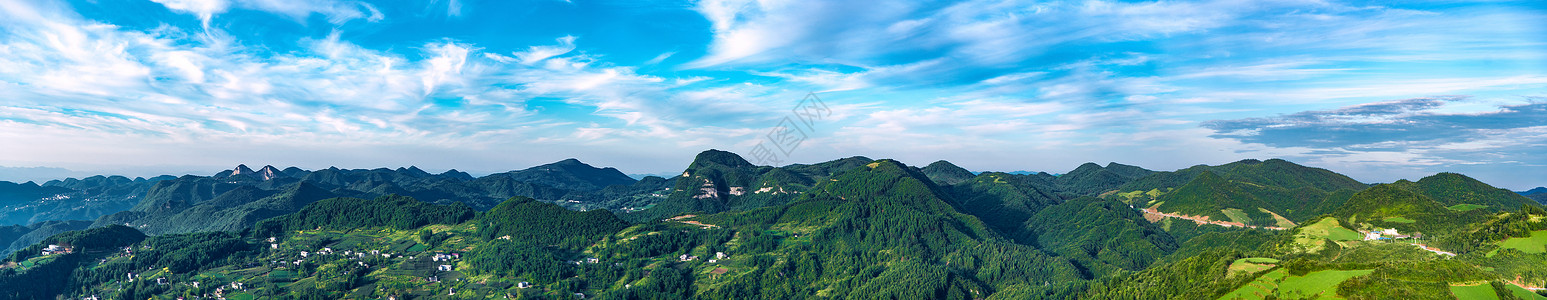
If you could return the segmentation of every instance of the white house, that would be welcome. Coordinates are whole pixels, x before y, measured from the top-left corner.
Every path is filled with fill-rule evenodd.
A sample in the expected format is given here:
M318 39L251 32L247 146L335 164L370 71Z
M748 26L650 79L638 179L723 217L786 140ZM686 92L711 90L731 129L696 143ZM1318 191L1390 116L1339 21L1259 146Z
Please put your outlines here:
M450 265L439 265L439 266L437 269L440 271L450 271L452 270L452 266Z

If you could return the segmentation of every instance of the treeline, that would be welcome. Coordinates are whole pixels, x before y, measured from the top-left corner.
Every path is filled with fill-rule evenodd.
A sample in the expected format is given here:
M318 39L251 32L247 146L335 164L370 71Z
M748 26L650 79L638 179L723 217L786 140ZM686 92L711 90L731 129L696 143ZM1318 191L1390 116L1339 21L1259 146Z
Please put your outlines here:
M298 212L262 221L253 227L252 234L256 237L275 237L299 230L310 230L318 228L333 229L349 229L380 226L408 230L431 224L458 224L473 218L476 214L473 209L460 203L455 203L448 205L435 205L416 200L409 197L390 195L371 200L352 198L334 198L318 201L308 205Z

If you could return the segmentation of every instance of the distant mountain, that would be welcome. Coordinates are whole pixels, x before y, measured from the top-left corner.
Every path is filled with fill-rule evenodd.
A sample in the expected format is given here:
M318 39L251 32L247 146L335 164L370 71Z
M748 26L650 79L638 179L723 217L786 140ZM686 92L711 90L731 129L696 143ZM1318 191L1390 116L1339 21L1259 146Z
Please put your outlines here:
M132 209L104 216L94 221L93 228L115 224L129 226L152 235L208 231L229 231L246 229L260 220L293 212L317 200L340 196L307 182L298 182L280 190L267 190L251 185L237 185L208 177L186 176L175 180L164 181L153 188L141 202Z
M611 167L603 168L595 168L576 159L571 158L557 162L533 167L518 171L496 174L490 176L506 176L514 180L545 185L561 189L576 190L595 190L614 185L628 185L638 181Z
M345 170L337 168L307 171L292 167L282 170L268 165L255 171L243 165L208 177L188 176L160 182L144 193L144 198L129 209L96 218L95 226L114 224L126 225L154 235L206 231L230 231L246 229L261 220L297 211L315 201L337 197L349 197L369 199L392 195L407 196L438 204L462 203L477 209L488 209L512 197L530 197L576 209L619 209L652 205L664 196L663 190L675 182L657 177L636 181L611 168L595 168L572 159L526 169L475 178L466 173L454 170L433 174L414 167Z
M1539 203L1547 206L1547 187L1538 187L1527 191L1519 192L1518 193Z
M73 192L74 190L68 188L53 186L41 186L31 181L19 184L5 181L0 181L0 205L10 205L29 202L38 198L47 197Z
M944 185L953 185L970 179L977 176L969 171L944 160L940 160L930 164L921 169L924 174L937 183Z
M130 208L143 196L150 186L159 181L172 178L168 176L162 176L149 179L141 178L130 179L122 176L103 176L99 175L80 179L72 178L61 180L52 180L41 185L31 183L15 184L7 182L0 182L0 224L30 224L54 220L85 220Z

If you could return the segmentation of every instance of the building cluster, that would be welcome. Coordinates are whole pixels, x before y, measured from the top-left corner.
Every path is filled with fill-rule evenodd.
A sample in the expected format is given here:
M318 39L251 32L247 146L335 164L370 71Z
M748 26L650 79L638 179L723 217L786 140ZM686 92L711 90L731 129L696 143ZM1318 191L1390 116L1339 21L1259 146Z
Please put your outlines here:
M58 254L73 253L73 248L67 243L63 243L61 244L51 244L42 250L41 251L40 255L45 256L49 255Z
M1366 232L1365 235L1364 240L1368 241L1373 240L1390 240L1399 239L1422 238L1422 233L1415 233L1411 235L1401 234L1396 228L1388 228L1386 229L1379 229Z
M725 259L729 257L729 255L723 252L715 252L715 258L707 260L708 263L717 263L721 260ZM679 256L679 261L693 261L698 259L701 257L690 255L684 254Z

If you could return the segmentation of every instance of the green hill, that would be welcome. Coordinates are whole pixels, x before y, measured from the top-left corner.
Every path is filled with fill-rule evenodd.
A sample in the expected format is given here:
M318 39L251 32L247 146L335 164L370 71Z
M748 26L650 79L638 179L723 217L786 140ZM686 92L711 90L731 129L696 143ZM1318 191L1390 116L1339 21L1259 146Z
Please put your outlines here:
M628 223L606 210L594 210L582 212L568 210L553 204L544 203L523 197L515 197L488 211L480 213L474 221L478 226L478 235L487 240L506 239L531 243L539 245L564 245L571 248L579 248L589 245L602 237L616 232L628 226Z
M385 196L372 200L353 198L334 198L317 201L308 205L294 213L262 221L253 227L252 234L257 237L267 237L284 236L294 231L319 228L326 229L351 229L365 227L387 227L399 229L412 229L431 224L456 224L472 219L475 214L474 210L462 204L442 205L432 205L412 198L397 196Z
M1063 200L1054 185L1040 177L1032 175L1020 175L992 172L981 174L971 179L949 187L952 195L960 211L976 216L985 223L1008 236L1022 236L1019 232L1024 229L1024 223L1034 214L1045 207L1058 204Z
M1380 184L1355 194L1343 205L1330 214L1353 224L1368 223L1380 228L1396 228L1403 232L1411 232L1415 231L1426 232L1446 231L1456 229L1471 223L1483 220L1487 216L1484 211L1461 212L1449 209L1440 202L1409 189L1410 185L1403 181L1391 184Z
M1356 192L1365 189L1366 185L1345 176L1323 169L1302 166L1283 160L1273 159L1268 161L1246 160L1219 166L1197 166L1173 172L1160 172L1125 185L1112 198L1122 199L1138 206L1158 206L1159 211L1209 217L1213 220L1231 221L1250 225L1287 227L1292 225L1287 222L1303 222L1315 216L1331 212Z
M1141 214L1126 204L1113 200L1088 197L1081 197L1040 211L1026 223L1025 240L1033 241L1037 245L1075 263L1091 278L1105 277L1121 270L1132 271L1144 270L1157 260L1178 249L1179 243L1161 228L1145 220Z
M1395 184L1400 185L1404 188L1429 197L1448 207L1459 205L1478 205L1485 206L1490 210L1494 211L1513 210L1528 204L1539 204L1530 199L1508 190L1497 188L1464 175L1446 172L1426 177L1416 182L1400 182Z
M941 185L954 185L972 178L975 176L972 172L943 160L931 163L920 170L932 180Z
M1111 163L1104 167L1093 163L1085 163L1070 172L1057 176L1054 182L1061 191L1078 196L1093 196L1116 189L1137 179L1150 175L1153 171L1133 166Z
M1289 189L1308 187L1326 191L1333 191L1342 189L1361 190L1369 186L1346 176L1325 169L1302 166L1282 159L1270 159L1266 161L1248 159L1217 166L1201 165L1171 172L1159 172L1140 178L1123 186L1118 190L1125 191L1160 189L1177 187L1191 181L1204 172L1211 172L1228 180L1246 182Z

